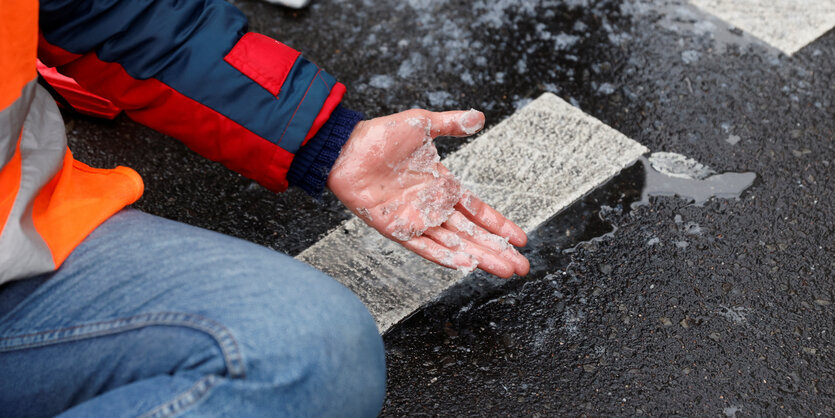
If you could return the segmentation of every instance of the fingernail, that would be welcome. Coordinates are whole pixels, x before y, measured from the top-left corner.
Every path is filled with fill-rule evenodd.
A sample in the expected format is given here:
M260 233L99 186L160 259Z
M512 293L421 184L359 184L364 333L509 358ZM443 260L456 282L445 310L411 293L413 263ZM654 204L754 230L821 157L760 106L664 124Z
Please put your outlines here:
M471 135L477 132L482 129L484 124L484 120L481 116L481 112L471 109L470 110L462 114L459 119L459 124L461 128L467 135Z

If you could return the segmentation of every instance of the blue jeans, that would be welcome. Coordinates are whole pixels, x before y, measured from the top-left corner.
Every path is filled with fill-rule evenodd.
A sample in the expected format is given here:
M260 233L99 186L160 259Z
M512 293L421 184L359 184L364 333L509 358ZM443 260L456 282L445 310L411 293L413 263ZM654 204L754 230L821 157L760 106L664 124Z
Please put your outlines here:
M142 417L194 416L205 417L314 416L375 416L380 410L386 389L383 343L371 315L352 292L328 276L287 256L248 242L127 209L101 225L70 256L57 272L8 284L0 288L0 412L1 416Z

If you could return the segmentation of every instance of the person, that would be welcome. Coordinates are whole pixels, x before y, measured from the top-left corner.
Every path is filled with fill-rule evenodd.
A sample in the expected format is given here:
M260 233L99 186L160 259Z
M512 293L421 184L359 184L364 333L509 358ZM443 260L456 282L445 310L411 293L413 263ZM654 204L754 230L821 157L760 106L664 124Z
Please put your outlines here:
M382 341L372 317L355 295L335 280L289 256L243 241L125 208L143 194L141 177L130 168L96 169L74 159L68 148L62 119L54 101L36 79L36 58L74 79L85 89L111 101L132 119L184 142L193 150L278 192L294 185L317 197L327 186L346 206L378 231L425 258L450 268L478 268L503 277L528 273L528 261L512 247L526 244L525 232L463 188L439 161L432 139L442 135L469 136L483 127L484 115L476 111L433 112L417 109L369 120L340 104L347 88L289 46L248 30L245 16L224 0L114 2L105 0L0 0L0 211L0 408L3 416L376 416L385 395L385 363Z

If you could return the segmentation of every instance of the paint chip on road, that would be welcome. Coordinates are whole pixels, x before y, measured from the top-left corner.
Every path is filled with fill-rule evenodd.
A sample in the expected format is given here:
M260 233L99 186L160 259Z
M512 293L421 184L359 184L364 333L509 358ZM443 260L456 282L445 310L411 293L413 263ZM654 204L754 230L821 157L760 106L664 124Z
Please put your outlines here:
M692 4L757 37L788 55L793 54L819 37L835 26L835 0L689 0Z
M444 162L463 184L529 233L558 212L615 175L647 152L646 148L552 94L546 93L474 141L448 157ZM417 256L383 237L355 217L300 254L297 258L308 263L334 277L355 292L368 307L383 332L434 298L461 278L461 273L440 267Z

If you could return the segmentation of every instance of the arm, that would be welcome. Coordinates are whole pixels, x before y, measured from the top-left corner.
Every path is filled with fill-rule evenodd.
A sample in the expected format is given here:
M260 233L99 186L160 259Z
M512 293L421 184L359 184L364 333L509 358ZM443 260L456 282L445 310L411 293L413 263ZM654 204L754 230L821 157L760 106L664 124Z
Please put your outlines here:
M39 56L45 63L76 79L81 86L112 101L136 121L182 141L193 150L242 174L277 192L288 188L288 175L293 165L292 179L307 190L322 184L329 168L348 136L360 116L338 106L346 88L294 50L265 36L246 32L246 18L233 6L222 0L173 1L41 0ZM327 122L330 128L320 136L316 135ZM303 157L294 162L296 153Z
M500 276L528 273L528 262L508 244L524 245L526 238L522 230L464 190L435 158L426 167L429 171L403 170L421 151L437 135L470 135L483 125L483 114L463 125L462 114L404 113L376 119L354 130L362 116L339 106L345 87L290 48L264 36L246 32L246 19L237 9L222 0L173 1L45 0L41 2L39 54L43 62L74 78L83 87L114 102L134 120L181 140L205 157L215 160L275 191L284 191L290 182L316 195L326 183L341 201L380 232L431 261L453 268L471 269L477 266ZM384 144L390 144L385 153L369 152ZM329 175L337 156L340 161Z

